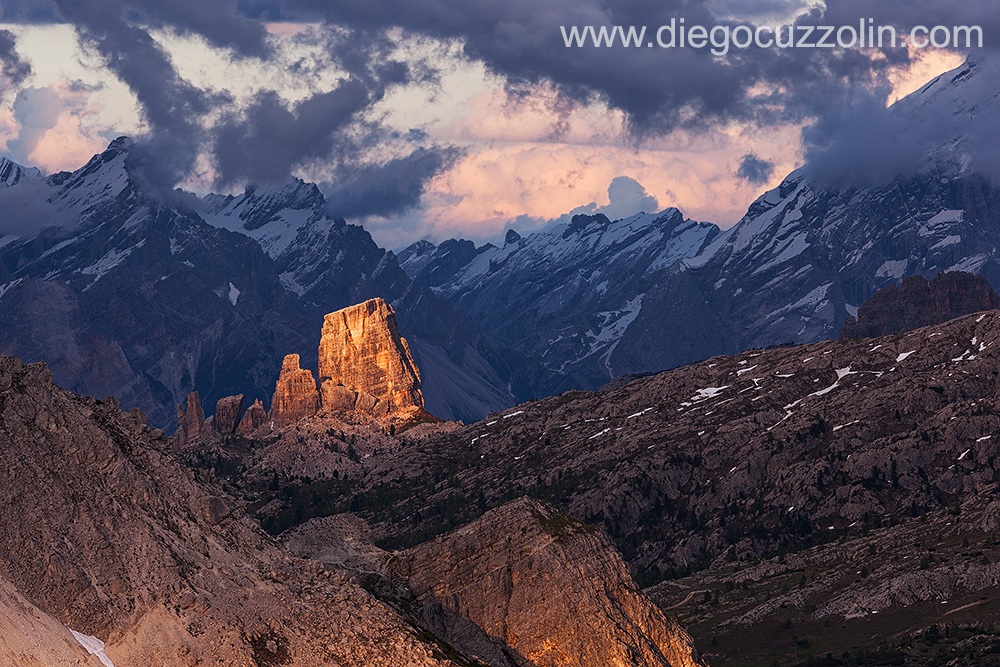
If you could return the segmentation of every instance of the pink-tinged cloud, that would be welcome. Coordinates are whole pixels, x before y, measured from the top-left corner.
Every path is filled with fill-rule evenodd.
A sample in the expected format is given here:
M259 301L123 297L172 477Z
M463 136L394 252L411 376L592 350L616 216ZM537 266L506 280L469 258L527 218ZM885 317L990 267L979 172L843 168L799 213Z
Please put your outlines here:
M21 91L13 104L13 119L17 127L7 135L7 149L15 154L16 158L47 171L55 171L78 168L107 145L107 140L93 123L101 109L92 102L95 89L75 82L60 81L42 88L30 88Z
M635 150L623 147L551 143L524 143L487 147L471 153L430 184L423 213L425 235L437 238L460 235L482 237L498 234L511 220L524 216L541 220L552 219L592 202L601 207L609 204L608 187L614 178L625 175L637 180L662 207L677 206L689 217L716 222L725 226L735 223L745 212L749 203L760 193L760 187L738 179L734 174L745 145L725 145L714 149L698 146L698 140L689 138L690 148L678 150L662 147ZM776 175L787 173L794 163L796 145L788 146L781 151L767 151L767 157L779 165ZM621 212L625 215L638 211Z
M103 149L108 141L94 129L84 127L80 117L69 113L60 114L55 124L43 133L28 157L31 163L47 171L72 170L87 162L89 158Z

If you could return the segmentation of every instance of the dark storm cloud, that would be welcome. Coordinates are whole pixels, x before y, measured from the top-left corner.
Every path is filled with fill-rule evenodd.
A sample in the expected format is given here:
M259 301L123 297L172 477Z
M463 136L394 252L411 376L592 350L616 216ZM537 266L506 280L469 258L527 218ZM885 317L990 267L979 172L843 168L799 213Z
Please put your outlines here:
M16 48L16 38L12 33L6 30L0 30L0 71L3 75L4 81L0 84L14 89L21 84L31 72L31 67L26 61L22 59Z
M57 0L59 11L64 18L73 23L82 41L101 56L108 68L133 91L141 106L144 116L151 128L150 136L136 145L130 156L134 175L160 191L168 192L193 166L203 135L200 119L210 108L210 99L205 93L179 77L168 55L143 28L128 23L122 15L122 3L112 0Z
M896 177L915 174L922 164L922 143L905 131L905 122L885 109L884 102L871 98L832 111L803 131L803 137L807 146L806 159L811 176L822 187L840 188L883 183Z
M771 162L761 158L757 155L753 153L748 153L741 157L736 173L737 177L753 185L762 185L767 183L773 175L776 166Z
M338 184L325 186L327 198L327 212L336 217L349 218L400 213L412 208L418 204L428 181L455 161L460 154L454 148L419 148L407 156L395 159L383 164L358 167L344 174L346 181Z
M511 89L526 90L538 83L552 84L560 93L560 109L600 100L625 113L633 142L677 128L709 129L715 123L735 120L763 125L817 120L806 135L810 154L833 162L852 158L851 135L844 123L870 121L875 108L858 103L858 90L884 92L887 72L908 59L906 49L886 49L878 59L856 50L734 48L725 58L714 58L707 49L613 48L565 48L560 26L606 25L647 26L651 40L657 27L683 17L688 25L718 25L713 9L739 14L741 20L761 20L802 6L797 0L629 0L622 2L607 0L374 0L366 2L351 0L56 0L60 13L134 92L152 129L150 138L139 143L134 159L151 182L169 186L191 171L197 153L208 146L216 158L222 182L279 180L304 163L330 158L337 178L371 160L363 156L384 142L387 134L369 112L391 87L433 75L433 66L389 61L393 46L384 35L390 27L461 44L465 54L504 78ZM207 113L221 102L179 78L168 57L146 31L154 26L202 36L209 42L243 56L263 56L269 52L262 20L324 20L326 32L340 36L330 41L330 60L348 73L336 89L292 105L265 91L244 109L229 109L217 127L205 129ZM856 25L863 16L907 27L915 23L979 23L988 31L999 21L993 0L971 0L959 6L936 0L873 3L868 0L828 0L824 11L814 9L798 17L800 22ZM7 0L5 7L27 20L38 20L46 1ZM304 64L289 75L310 76Z
M633 136L640 137L688 125L705 125L717 120L769 120L776 115L795 120L811 116L814 111L827 105L849 85L848 78L865 81L891 65L851 51L759 49L733 50L727 58L714 58L709 51L684 48L565 48L560 26L607 25L648 26L647 41L654 40L657 27L683 17L688 25L712 26L719 23L704 0L634 0L624 3L607 0L555 0L541 3L534 0L515 0L499 3L489 0L388 0L360 3L349 0L285 0L286 10L304 16L323 16L332 21L372 30L394 26L444 39L461 39L466 56L482 62L514 84L551 82L568 98L584 104L598 98L627 113ZM775 110L756 103L747 94L760 82L790 87L826 79L827 84L823 101L812 95L795 97ZM740 4L740 10L752 15L755 9L773 10L773 0ZM905 51L892 57L905 59Z
M453 162L455 152L448 148L420 148L403 157L372 164L366 156L375 148L391 143L398 149L427 138L418 131L400 136L388 132L377 122L366 117L369 110L393 87L412 82L433 80L433 71L421 62L401 63L388 56L393 47L384 35L359 33L328 26L324 39L332 61L347 74L332 91L320 93L290 106L272 92L261 93L245 110L228 115L215 130L214 156L219 173L218 184L223 186L246 181L254 183L283 181L297 166L320 159L338 184L326 188L330 193L329 211L340 217L384 215L412 207L424 190L427 181Z
M53 23L59 20L54 4L49 0L4 0L0 5L0 19L7 23Z
M290 106L272 91L261 93L243 112L230 114L216 127L214 151L221 186L243 181L259 183L285 180L294 168L307 161L324 158L337 151L337 165L350 164L354 155L377 143L384 135L377 124L366 120L363 115L394 86L404 84L412 80L408 65L385 56L391 49L386 37L377 35L357 35L331 29L324 34L325 49L334 63L347 73L333 90L319 93Z
M994 148L996 137L1000 135L1000 120L995 113L996 82L1000 76L1000 55L991 53L978 55L971 62L941 76L924 89L886 109L879 95L859 96L851 103L830 111L803 132L808 168L819 187L845 187L884 183L896 178L905 178L927 170L955 173L967 170L1000 182L1000 161Z
M142 13L152 26L171 28L182 33L199 34L215 47L230 48L242 55L265 57L270 54L263 25L257 21L247 20L239 11L238 3L231 0L129 0L124 5Z
M294 167L305 160L326 157L341 138L336 134L371 103L371 96L365 86L357 81L344 80L332 91L313 96L289 108L273 91L260 94L241 117L232 117L222 122L216 133L215 153L220 186L245 181L257 183L283 181Z
M395 26L445 40L459 40L467 56L480 61L515 88L551 82L561 94L562 102L585 103L600 99L625 113L633 142L678 128L709 129L718 122L735 121L767 126L785 123L809 123L804 138L808 155L817 161L815 172L839 181L861 183L905 167L915 154L912 144L899 140L898 124L879 109L890 89L888 75L893 68L907 65L910 55L906 48L884 48L879 55L856 49L732 49L726 58L713 58L708 50L644 48L565 48L560 26L647 26L649 31L683 17L687 25L716 25L724 22L711 13L734 14L747 21L779 16L807 5L793 0L761 0L742 2L715 0L633 0L623 3L610 0L511 0L501 3L483 0L385 0L361 3L350 0L283 0L284 15L317 18L371 31ZM949 3L942 0L875 2L868 0L827 0L824 8L803 8L796 20L799 25L858 26L862 19L873 18L877 23L896 26L903 36L915 25L982 25L989 47L1000 28L1000 14L994 0ZM752 162L741 170L748 180L764 175ZM926 145L929 136L911 137L919 145ZM991 159L983 150L982 164Z

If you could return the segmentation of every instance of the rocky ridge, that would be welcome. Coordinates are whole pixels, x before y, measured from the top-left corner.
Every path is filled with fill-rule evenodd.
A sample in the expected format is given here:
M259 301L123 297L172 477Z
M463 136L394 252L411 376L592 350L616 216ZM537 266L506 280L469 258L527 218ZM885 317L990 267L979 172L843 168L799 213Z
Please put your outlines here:
M984 277L964 272L942 272L929 281L921 276L914 276L904 279L898 286L892 285L881 289L859 307L857 318L849 317L841 333L841 339L870 338L908 331L925 326L941 323L968 314L1000 308L1000 298Z
M390 576L405 581L421 607L424 623L462 650L492 665L508 667L645 667L668 664L674 667L695 667L700 661L690 648L691 638L638 591L618 553L598 530L573 519L545 504L525 497L490 511L476 521L439 538L392 557L387 566Z
M617 552L599 532L534 499L520 498L491 511L473 523L420 546L402 552L387 552L373 545L370 528L354 515L338 515L313 519L281 536L295 554L354 571L372 590L401 608L411 609L422 625L476 662L494 667L696 667L702 664L693 650L691 638L638 591Z
M22 640L30 660L16 664L64 665L49 658L65 641L65 633L36 641L31 634L50 617L74 630L105 641L107 657L117 665L190 665L206 661L222 665L257 667L264 664L311 665L323 664L438 665L451 663L433 644L427 644L397 613L381 604L344 574L291 557L236 510L222 493L198 482L170 456L168 440L146 426L139 413L123 414L115 403L74 396L51 384L51 374L40 364L25 366L14 358L0 358L0 430L4 444L0 451L0 511L5 529L0 542L0 580L14 587L13 604L28 598L45 614L26 619L25 614L4 617L18 626L1 643L8 647ZM81 664L93 664L93 660L77 656Z

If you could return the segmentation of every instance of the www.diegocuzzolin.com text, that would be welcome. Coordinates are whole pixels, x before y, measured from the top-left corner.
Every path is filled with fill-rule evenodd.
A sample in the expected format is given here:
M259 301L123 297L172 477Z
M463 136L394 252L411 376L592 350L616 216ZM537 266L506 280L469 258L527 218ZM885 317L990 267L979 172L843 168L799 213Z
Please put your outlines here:
M733 49L766 48L826 48L830 49L869 48L947 48L966 49L983 47L983 30L981 26L914 26L908 31L889 25L877 25L873 19L861 19L858 24L837 26L792 24L751 26L747 25L687 25L684 18L674 18L667 24L656 27L609 25L559 26L566 48L676 48L709 49L714 55L723 56Z

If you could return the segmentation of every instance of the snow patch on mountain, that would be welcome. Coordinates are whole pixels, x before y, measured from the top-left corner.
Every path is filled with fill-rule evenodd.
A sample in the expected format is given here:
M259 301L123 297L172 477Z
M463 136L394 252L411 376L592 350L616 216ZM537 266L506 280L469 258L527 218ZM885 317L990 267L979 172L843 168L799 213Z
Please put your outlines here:
M887 278L900 279L905 273L910 260L905 259L900 260L887 260L876 270L875 277L880 278Z
M81 269L80 273L87 275L94 276L93 281L86 289L90 287L115 268L121 264L136 250L144 246L147 240L143 239L134 245L124 249L113 248L109 251L96 262L88 266Z

